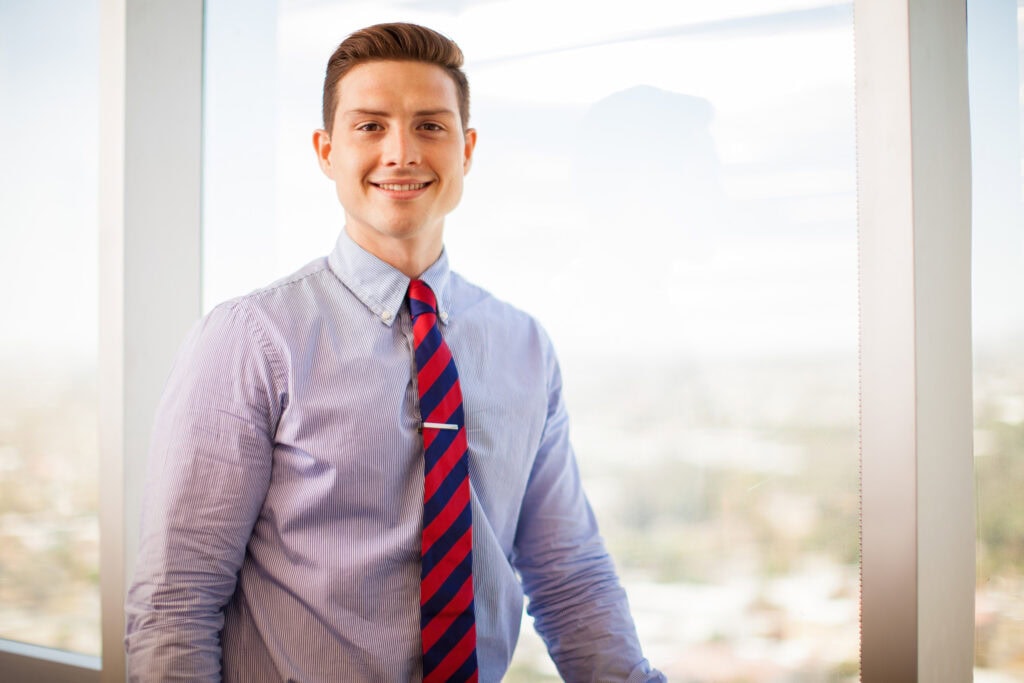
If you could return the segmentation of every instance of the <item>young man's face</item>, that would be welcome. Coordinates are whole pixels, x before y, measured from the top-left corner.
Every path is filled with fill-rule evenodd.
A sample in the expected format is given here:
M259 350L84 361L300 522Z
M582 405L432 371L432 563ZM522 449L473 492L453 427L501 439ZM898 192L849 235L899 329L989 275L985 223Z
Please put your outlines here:
M347 228L354 241L381 258L399 248L441 252L444 217L457 206L462 193L463 178L470 166L476 135L475 130L462 131L456 86L444 70L435 64L407 61L375 61L354 66L338 83L337 104L331 135L319 130L314 137L321 168L335 183L337 194L345 211Z

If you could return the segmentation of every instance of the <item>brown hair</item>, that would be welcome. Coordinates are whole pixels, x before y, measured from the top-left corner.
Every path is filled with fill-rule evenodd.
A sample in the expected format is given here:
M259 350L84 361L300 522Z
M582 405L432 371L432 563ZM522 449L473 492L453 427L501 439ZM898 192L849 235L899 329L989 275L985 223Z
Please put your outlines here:
M337 101L338 84L346 73L356 65L367 62L385 60L418 61L441 66L455 83L462 126L464 130L468 127L469 115L469 87L467 78L461 68L464 60L462 51L455 42L437 32L425 27L408 23L386 23L368 27L350 34L338 47L328 61L323 90L323 119L324 129L331 133Z

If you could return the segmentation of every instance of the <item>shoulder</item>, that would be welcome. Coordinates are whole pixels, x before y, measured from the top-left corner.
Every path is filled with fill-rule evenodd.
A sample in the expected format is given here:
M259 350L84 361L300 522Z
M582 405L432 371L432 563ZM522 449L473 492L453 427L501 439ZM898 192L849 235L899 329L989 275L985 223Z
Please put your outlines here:
M501 334L533 338L539 344L550 347L550 341L543 327L532 315L513 305L497 297L482 287L470 282L454 271L451 276L452 299L456 314L462 319L472 321L489 329L492 334Z
M281 332L294 327L299 319L307 319L316 314L320 299L328 295L331 279L337 282L328 268L326 258L319 258L291 274L246 294L229 299L215 306L196 323L186 339L186 347L233 349L237 353L255 353L271 356L276 355L281 339Z
M263 334L275 337L280 333L286 335L311 324L329 308L329 302L338 298L340 289L344 287L330 269L325 256L311 262L294 272L267 285L240 296L222 302L207 314L206 318L210 323L220 319L234 319L237 325L244 323L252 334Z
M304 307L315 304L331 287L337 285L337 279L330 270L326 257L321 257L307 264L298 270L267 285L225 302L220 306L262 311L268 313L301 311Z

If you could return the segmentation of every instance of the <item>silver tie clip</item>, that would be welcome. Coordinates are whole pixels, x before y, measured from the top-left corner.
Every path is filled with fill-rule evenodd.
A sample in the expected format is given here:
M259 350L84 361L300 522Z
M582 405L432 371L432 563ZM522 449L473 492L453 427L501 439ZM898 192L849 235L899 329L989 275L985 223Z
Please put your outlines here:
M445 430L458 430L459 426L455 424L442 423L428 422L423 422L423 428L431 428Z

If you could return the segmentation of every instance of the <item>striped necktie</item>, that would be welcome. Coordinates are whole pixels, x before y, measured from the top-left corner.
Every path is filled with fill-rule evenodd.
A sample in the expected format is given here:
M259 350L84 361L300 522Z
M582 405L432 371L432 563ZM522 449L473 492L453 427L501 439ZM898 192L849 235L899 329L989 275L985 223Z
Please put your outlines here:
M426 283L413 279L409 288L424 448L424 512L422 538L421 595L421 624L424 683L447 681L477 681L476 634L474 612L472 569L472 528L467 449L461 391L454 361L438 327L435 295Z

